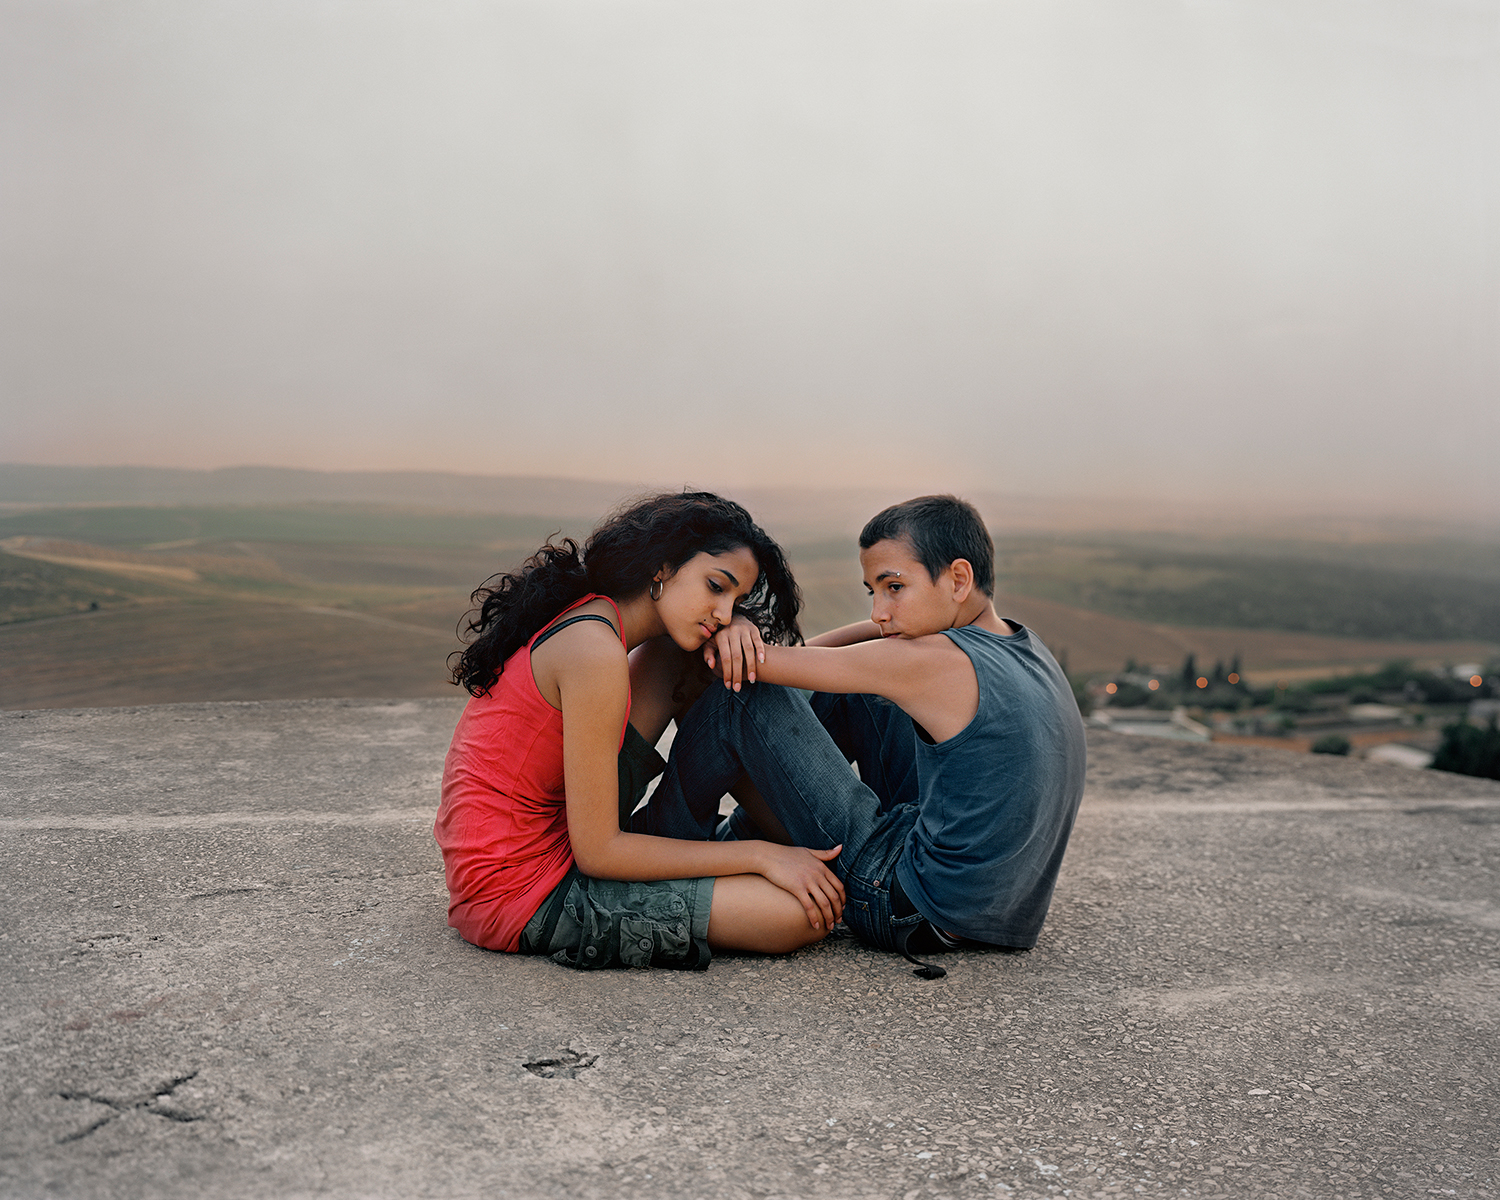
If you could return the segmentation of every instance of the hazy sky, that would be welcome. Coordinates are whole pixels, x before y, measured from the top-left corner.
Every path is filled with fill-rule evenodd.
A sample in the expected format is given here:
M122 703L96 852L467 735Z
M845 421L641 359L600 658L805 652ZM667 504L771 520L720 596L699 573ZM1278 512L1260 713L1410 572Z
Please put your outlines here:
M0 460L203 467L239 464L546 473L730 484L863 481L1039 493L1150 494L1202 505L1236 499L1500 513L1500 0L880 0L509 2L497 0L0 0Z

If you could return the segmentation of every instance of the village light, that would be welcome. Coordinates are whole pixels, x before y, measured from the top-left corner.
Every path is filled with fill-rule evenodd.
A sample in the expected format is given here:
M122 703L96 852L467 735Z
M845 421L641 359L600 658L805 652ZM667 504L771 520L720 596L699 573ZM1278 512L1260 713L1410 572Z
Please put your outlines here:
M1472 686L1477 688L1481 686L1483 681L1481 676L1476 674L1476 675L1471 676L1469 681Z
M1231 671L1226 680L1232 685L1240 683L1240 674Z
M1112 695L1116 694L1118 690L1117 685L1112 682L1106 684L1105 689L1106 693Z
M1210 683L1206 677L1199 677L1196 681L1196 686L1200 689L1206 689Z
M1148 682L1148 688L1153 691L1158 690L1159 686L1159 682L1157 680L1153 679Z

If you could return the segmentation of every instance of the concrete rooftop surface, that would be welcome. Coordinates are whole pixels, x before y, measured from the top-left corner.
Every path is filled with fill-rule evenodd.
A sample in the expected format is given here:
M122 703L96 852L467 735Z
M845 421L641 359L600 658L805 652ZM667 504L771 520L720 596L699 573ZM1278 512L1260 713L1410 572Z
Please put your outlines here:
M1493 1197L1500 1193L1496 1147L1500 1054L1500 783L1262 748L1168 742L1092 730L1089 787L1046 928L1034 952L950 954L947 979L919 981L902 960L839 937L787 959L721 956L707 972L573 972L550 962L479 951L446 928L442 864L429 830L457 700L272 702L0 713L0 1195L7 1197L974 1197L978 1196Z

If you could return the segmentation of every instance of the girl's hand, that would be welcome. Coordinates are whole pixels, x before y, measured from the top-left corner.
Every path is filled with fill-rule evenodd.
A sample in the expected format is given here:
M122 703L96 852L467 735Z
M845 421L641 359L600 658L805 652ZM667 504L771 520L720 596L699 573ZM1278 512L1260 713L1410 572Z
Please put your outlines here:
M801 903L813 928L831 928L841 917L845 899L844 885L825 864L838 856L842 850L842 845L823 851L765 843L766 861L760 873L771 882L789 893Z
M756 666L765 661L765 646L760 629L753 621L739 613L735 613L729 625L720 629L713 640L703 647L704 660L711 671L717 669L722 676L725 687L738 692L745 680L754 684L756 677Z

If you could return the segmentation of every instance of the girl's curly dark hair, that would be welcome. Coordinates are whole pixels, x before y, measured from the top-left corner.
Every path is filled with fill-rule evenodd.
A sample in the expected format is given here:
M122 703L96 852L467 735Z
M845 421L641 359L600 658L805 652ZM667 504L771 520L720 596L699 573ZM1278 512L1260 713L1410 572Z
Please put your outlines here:
M492 688L510 656L573 601L592 591L621 601L646 590L654 576L664 565L673 572L699 553L718 554L744 547L752 551L760 569L755 585L736 607L759 626L767 642L792 645L803 640L797 620L802 597L779 545L757 525L741 505L712 493L688 491L655 495L627 503L598 525L581 549L571 537L547 542L515 572L494 575L473 592L461 635L469 644L449 657L452 681L477 697Z

